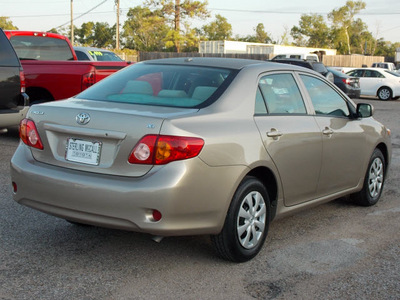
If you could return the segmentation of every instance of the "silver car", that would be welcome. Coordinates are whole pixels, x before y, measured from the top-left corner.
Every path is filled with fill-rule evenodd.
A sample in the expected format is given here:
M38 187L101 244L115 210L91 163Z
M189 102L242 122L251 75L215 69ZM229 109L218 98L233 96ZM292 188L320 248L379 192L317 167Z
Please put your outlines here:
M376 203L380 198L391 157L390 131L372 118L373 110L369 104L355 104L334 85L314 71L291 65L253 60L210 58L181 58L148 61L136 64L116 73L71 99L32 106L20 127L21 142L11 161L13 196L18 203L73 222L148 233L157 237L210 234L218 254L225 259L238 262L249 260L259 252L265 241L270 223L275 218L347 195L360 205L368 206Z

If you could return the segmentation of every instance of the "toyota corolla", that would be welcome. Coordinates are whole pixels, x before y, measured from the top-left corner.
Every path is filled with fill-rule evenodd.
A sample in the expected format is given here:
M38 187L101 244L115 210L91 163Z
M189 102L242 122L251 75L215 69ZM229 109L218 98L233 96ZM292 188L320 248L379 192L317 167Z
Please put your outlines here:
M20 126L21 141L11 161L11 173L14 199L21 204L72 222L148 233L157 237L184 235L210 235L217 252L224 259L239 262L253 258L263 246L271 220L348 194L359 205L368 206L375 204L380 198L391 157L390 130L372 118L373 108L368 104L355 104L333 84L314 71L291 65L253 60L210 58L180 58L146 61L126 68L70 99L32 106Z

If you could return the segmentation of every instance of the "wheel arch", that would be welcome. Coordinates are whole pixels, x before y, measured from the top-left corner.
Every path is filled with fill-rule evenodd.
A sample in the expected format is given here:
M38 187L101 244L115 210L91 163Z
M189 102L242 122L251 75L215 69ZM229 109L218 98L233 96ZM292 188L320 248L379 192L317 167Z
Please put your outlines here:
M379 143L376 148L380 150L382 153L385 159L385 176L388 170L389 164L389 151L387 145L383 143Z
M31 104L44 102L53 101L54 99L53 95L46 89L41 87L29 87L26 89L26 93L29 95Z
M247 176L251 176L257 178L265 187L267 191L271 204L271 220L274 219L276 213L278 194L278 185L277 180L275 175L269 168L260 166L253 169L247 174Z

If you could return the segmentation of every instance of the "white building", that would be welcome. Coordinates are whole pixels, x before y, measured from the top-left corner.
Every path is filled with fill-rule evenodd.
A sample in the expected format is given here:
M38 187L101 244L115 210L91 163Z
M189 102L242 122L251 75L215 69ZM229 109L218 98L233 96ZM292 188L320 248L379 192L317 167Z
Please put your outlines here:
M272 44L254 43L243 42L235 41L229 41L225 40L223 41L201 41L199 47L199 53L227 54L269 54L269 57L272 58L277 55L282 54L306 54L313 53L325 55L336 55L336 49L314 48L304 47L288 46Z

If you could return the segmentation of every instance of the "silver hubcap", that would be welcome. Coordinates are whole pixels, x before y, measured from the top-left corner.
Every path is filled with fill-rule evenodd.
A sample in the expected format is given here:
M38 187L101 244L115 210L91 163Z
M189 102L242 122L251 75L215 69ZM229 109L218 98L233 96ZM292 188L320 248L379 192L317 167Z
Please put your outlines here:
M384 171L382 160L376 157L371 165L369 172L369 181L368 183L370 196L374 198L375 197L379 195L381 191L383 183Z
M249 249L256 247L263 235L265 227L266 217L266 209L264 200L261 194L256 191L252 191L244 198L241 204L237 220L237 232L238 238L241 244L244 248Z
M386 100L390 98L390 91L387 89L382 89L379 93L381 99Z

